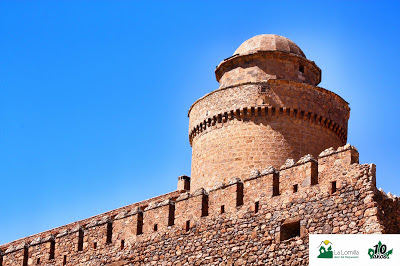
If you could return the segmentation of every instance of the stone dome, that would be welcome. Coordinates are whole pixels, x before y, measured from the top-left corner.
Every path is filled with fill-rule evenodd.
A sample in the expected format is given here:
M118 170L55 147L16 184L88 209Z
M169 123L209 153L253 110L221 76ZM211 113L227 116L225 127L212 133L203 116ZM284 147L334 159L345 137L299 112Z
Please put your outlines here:
M273 34L265 34L261 35L258 35L251 38L242 43L239 47L234 53L234 55L238 54L239 55L244 55L253 53L261 51L279 51L286 52L300 56L306 58L305 54L303 52L294 42L289 39L285 37Z

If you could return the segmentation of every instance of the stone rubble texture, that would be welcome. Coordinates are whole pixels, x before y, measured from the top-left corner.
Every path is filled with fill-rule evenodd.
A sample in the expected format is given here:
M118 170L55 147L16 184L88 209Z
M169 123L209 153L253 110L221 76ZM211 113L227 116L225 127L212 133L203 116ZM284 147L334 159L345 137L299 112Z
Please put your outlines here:
M359 155L356 148L346 143L349 112L348 104L336 94L315 86L320 82L321 72L314 62L307 59L299 47L288 39L277 35L258 35L244 42L235 52L234 56L224 60L216 69L216 75L221 87L198 100L189 109L189 140L193 150L192 161L192 177L182 176L178 178L178 190L83 220L5 244L0 246L0 266L23 265L266 265L308 265L308 234L345 234L400 233L400 198L376 188L376 170L374 164L359 164ZM299 224L298 234L287 237L286 226Z

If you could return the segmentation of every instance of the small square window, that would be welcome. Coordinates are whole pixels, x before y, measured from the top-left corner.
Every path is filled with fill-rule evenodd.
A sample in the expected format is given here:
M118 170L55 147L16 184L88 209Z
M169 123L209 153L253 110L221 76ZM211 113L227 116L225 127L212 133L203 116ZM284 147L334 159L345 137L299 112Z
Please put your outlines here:
M288 240L289 239L298 236L300 236L300 221L296 221L296 222L285 224L281 226L280 233L280 241Z

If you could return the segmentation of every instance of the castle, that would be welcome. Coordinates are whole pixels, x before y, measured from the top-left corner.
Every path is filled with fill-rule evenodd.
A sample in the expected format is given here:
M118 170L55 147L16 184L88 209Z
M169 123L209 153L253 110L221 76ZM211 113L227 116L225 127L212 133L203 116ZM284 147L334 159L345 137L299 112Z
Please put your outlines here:
M313 61L308 60L300 48L289 39L276 35L258 35L244 42L231 56L220 63L214 72L221 87L197 100L189 110L189 140L192 147L192 162L191 177L179 176L177 190L172 192L18 240L0 246L0 266L21 265L151 265L308 265L308 235L317 233L342 234L400 233L400 209L399 198L376 189L375 164L359 164L357 149L347 143L347 128L350 111L347 102L334 93L317 86L321 80L321 71Z

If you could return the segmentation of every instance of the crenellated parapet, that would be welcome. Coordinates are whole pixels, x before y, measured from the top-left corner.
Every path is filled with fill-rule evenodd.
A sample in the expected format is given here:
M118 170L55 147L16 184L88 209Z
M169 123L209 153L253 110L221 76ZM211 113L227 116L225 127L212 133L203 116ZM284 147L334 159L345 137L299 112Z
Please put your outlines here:
M185 231L189 231L191 227L200 222L203 217L207 217L209 214L209 203L208 194L202 187L192 194L188 192L184 193L176 199L175 204L175 223L177 227Z
M175 202L169 199L162 202L157 203L157 202L150 203L149 206L144 209L143 221L143 228L144 232L156 232L160 231L160 232L164 231L168 229L168 227L173 226L175 222Z
M41 256L35 256L36 261L30 259L29 265L37 265L37 257L42 264L52 260L53 247L57 247L54 251L55 259L61 261L60 266L64 258L68 262L70 258L70 254L77 252L81 254L83 250L78 252L78 245L80 237L88 239L93 237L88 234L84 235L85 232L93 231L94 235L98 227L107 227L105 221L110 222L118 221L123 213L127 213L127 217L137 214L139 208L146 208L152 202L161 201L167 199L175 199L183 192L175 191L123 207L82 220L17 240L11 242L0 246L0 253L3 252L3 256L0 256L3 261L3 265L14 265L16 260L24 262L24 258L31 258L30 254L36 254L35 246L40 249ZM98 241L99 249L101 244L107 241L107 234L102 234L98 236ZM89 246L85 243L86 250L93 249L93 245ZM107 230L102 230L102 232L107 232Z
M358 165L358 151L352 146L348 144L337 149L330 148L323 151L317 159L307 154L298 160L288 159L278 170L271 166L259 170L254 168L245 180L233 177L226 183L218 183L208 190L201 188L192 193L188 191L179 193L171 193L119 209L118 212L111 212L84 220L80 222L51 230L1 246L2 265L35 265L39 264L50 265L77 265L85 258L96 255L101 263L108 260L107 254L118 254L119 258L130 259L128 253L133 252L138 248L143 251L155 241L181 236L190 239L194 232L201 234L222 218L240 224L250 219L261 219L269 225L268 234L271 245L294 238L298 240L310 233L352 233L356 230L363 233L382 232L393 222L378 212L393 210L399 212L399 199L390 194L386 194L376 189L375 165ZM321 203L326 211L345 209L358 219L352 221L347 215L343 219L343 224L334 220L326 220L322 226L313 210L321 210ZM353 211L348 208L349 204L356 204L356 199L363 205L354 205ZM291 232L298 232L298 236L291 235ZM378 206L383 206L379 211Z

